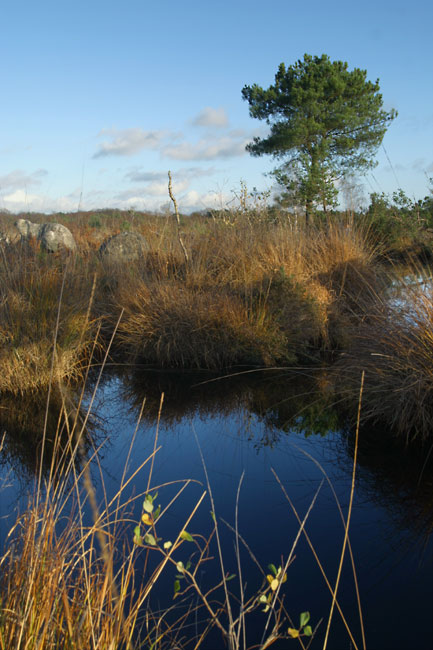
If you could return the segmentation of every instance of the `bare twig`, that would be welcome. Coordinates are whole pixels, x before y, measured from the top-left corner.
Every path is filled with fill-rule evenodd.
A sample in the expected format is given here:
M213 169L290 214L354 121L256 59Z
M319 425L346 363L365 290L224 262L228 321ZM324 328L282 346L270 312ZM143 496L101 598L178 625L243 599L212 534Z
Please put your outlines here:
M172 172L168 171L168 176L169 180L168 185L168 191L170 198L173 202L177 224L177 228L178 240L183 252L185 259L185 261L188 265L189 259L188 254L186 248L182 239L180 228L180 217L178 209L177 202L173 194L171 173Z

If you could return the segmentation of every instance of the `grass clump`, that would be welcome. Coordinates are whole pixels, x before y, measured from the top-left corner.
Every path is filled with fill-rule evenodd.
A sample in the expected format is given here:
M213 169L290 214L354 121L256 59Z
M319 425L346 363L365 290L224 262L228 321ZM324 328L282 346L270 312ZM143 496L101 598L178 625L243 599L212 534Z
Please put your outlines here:
M134 363L139 362L155 363L163 367L200 368L216 369L238 364L245 364L265 366L292 359L287 351L287 341L284 334L266 313L266 308L252 310L238 296L201 289L195 290L180 284L160 284L148 287L145 283L139 283L128 296L122 294L123 315L118 328L118 343L127 353L127 358Z
M409 440L416 438L427 440L431 435L433 427L433 295L430 276L420 277L420 270L416 269L410 280L403 281L403 290L385 302L378 298L374 307L353 334L351 346L336 364L334 372L347 387L355 386L360 370L366 371L363 421L385 422L393 431ZM398 278L397 283L401 284L402 280Z
M72 261L65 263L61 260L48 258L31 251L25 254L15 249L2 259L0 273L0 361L2 368L0 380L0 393L22 394L28 391L37 391L49 385L51 378L55 383L68 379L75 380L81 377L91 349L97 324L89 318L89 303L92 293L92 279Z
M107 276L100 315L108 314L108 333L112 330L123 308L116 348L125 352L129 362L147 362L165 367L218 369L240 364L266 366L291 364L319 358L322 350L341 345L343 327L338 317L353 308L349 307L350 284L356 285L367 303L365 288L368 284L377 285L379 274L374 270L375 254L367 250L365 235L356 229L330 228L325 232L320 230L293 230L290 225L241 222L236 228L223 222L209 222L207 236L202 232L191 232L183 239L190 253L187 262L173 256L174 248L169 255L150 251L143 260Z
M220 369L237 365L270 366L320 361L323 351L344 347L354 311L366 308L380 276L377 270L375 250L369 244L368 233L357 227L331 223L307 230L288 219L252 219L245 209L233 212L232 219L182 219L177 227L170 219L134 215L134 228L146 237L147 249L137 260L115 261L98 257L94 236L116 234L105 232L109 221L97 215L102 226L94 227L83 221L81 233L76 222L73 229L78 245L78 252L66 261L28 246L11 245L4 249L0 273L0 314L3 320L0 335L0 357L5 369L0 382L0 391L18 393L47 387L50 377L57 381L79 379L91 353L95 332L100 320L104 341L109 341L121 316L115 343L116 359L123 363L151 363L160 367ZM178 228L183 227L182 242L187 255L183 253L178 238ZM120 215L111 223L118 228Z

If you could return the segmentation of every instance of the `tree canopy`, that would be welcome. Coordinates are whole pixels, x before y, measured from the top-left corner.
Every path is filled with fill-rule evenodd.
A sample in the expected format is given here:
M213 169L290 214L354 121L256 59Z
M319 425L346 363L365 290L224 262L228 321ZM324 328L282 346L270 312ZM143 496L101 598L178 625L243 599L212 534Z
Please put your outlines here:
M367 80L367 71L356 68L349 72L347 63L340 61L331 61L327 55L313 56L305 54L303 59L288 67L281 63L275 76L275 83L265 90L256 84L242 88L242 96L250 105L249 112L252 117L266 121L271 128L268 136L263 138L257 137L246 148L254 156L269 154L278 159L284 159L284 163L273 172L278 182L285 187L292 200L305 206L307 220L315 204L320 203L324 208L335 203L337 194L336 181L354 172L365 171L374 166L374 157L389 124L397 115L396 110L384 111L378 80L374 83Z

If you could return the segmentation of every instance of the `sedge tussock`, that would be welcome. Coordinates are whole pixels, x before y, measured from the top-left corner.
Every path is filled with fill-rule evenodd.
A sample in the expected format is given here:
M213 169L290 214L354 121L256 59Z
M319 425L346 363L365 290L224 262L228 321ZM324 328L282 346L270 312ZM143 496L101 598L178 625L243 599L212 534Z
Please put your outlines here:
M143 284L135 288L135 293L127 297L123 295L121 303L125 311L119 327L118 339L132 361L157 362L160 366L203 368L219 368L239 363L248 363L260 365L271 365L286 355L284 334L269 320L263 311L252 312L238 297L203 290L195 291L182 286L160 285L149 287Z
M336 365L334 372L343 376L349 390L352 385L354 376L361 369L366 371L363 421L386 422L395 432L409 440L415 437L427 440L431 434L433 426L433 297L431 286L422 279L407 286L402 297L384 302L379 300L354 332L351 346Z

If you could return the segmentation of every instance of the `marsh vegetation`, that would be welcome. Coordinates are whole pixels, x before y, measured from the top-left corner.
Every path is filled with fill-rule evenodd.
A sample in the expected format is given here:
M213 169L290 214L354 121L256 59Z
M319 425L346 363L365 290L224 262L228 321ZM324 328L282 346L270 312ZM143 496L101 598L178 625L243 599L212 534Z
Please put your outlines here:
M56 216L73 234L78 248L73 255L48 255L34 241L0 244L0 403L3 438L2 455L15 472L35 477L35 494L12 527L1 559L0 648L211 648L213 643L226 643L228 648L266 647L296 637L307 648L312 638L323 645L327 621L307 617L307 608L296 604L296 595L282 598L299 538L308 543L306 514L318 498L314 491L301 513L293 509L298 531L292 534L293 549L269 560L270 568L255 554L234 523L230 542L224 541L210 482L201 487L191 477L154 479L153 470L159 450L158 428L172 428L188 419L239 410L264 426L250 433L256 451L276 449L286 434L339 434L351 461L356 454L355 431L361 432L360 467L374 467L374 453L366 453L366 440L373 447L372 432L403 458L407 444L422 459L417 471L428 481L432 425L433 298L428 280L429 222L421 221L409 239L384 238L372 215L342 214L304 226L293 212L241 202L237 209L181 218L182 241L188 256L180 246L178 224L169 216L114 212ZM100 449L106 442L98 419L110 416L94 408L105 376L120 385L120 398L137 416L131 446L144 421L155 433L154 441L137 463L131 447L122 470L113 468L118 487L105 488ZM127 230L141 233L149 245L145 253L134 261L114 262L99 256L98 249L108 236ZM355 618L342 611L337 582L319 562L335 612L352 647L365 647L361 605L354 600ZM431 531L431 502L426 495L420 506L423 536ZM251 592L242 577L242 563L253 561L258 578ZM381 482L391 502L397 479L382 466ZM216 556L219 568L209 583L198 578ZM293 506L277 471L274 481L289 512ZM227 569L225 552L235 544L237 561ZM362 371L365 375L360 422L356 427ZM207 507L216 517L194 519L208 498ZM2 229L13 233L12 216L2 215ZM175 509L189 490L196 490L186 508ZM260 521L273 504L260 500ZM242 486L233 486L236 513ZM340 525L343 536L351 518L344 516ZM400 492L416 493L410 481ZM259 631L256 616L268 621ZM257 382L243 386L238 376ZM395 261L405 258L404 274Z

